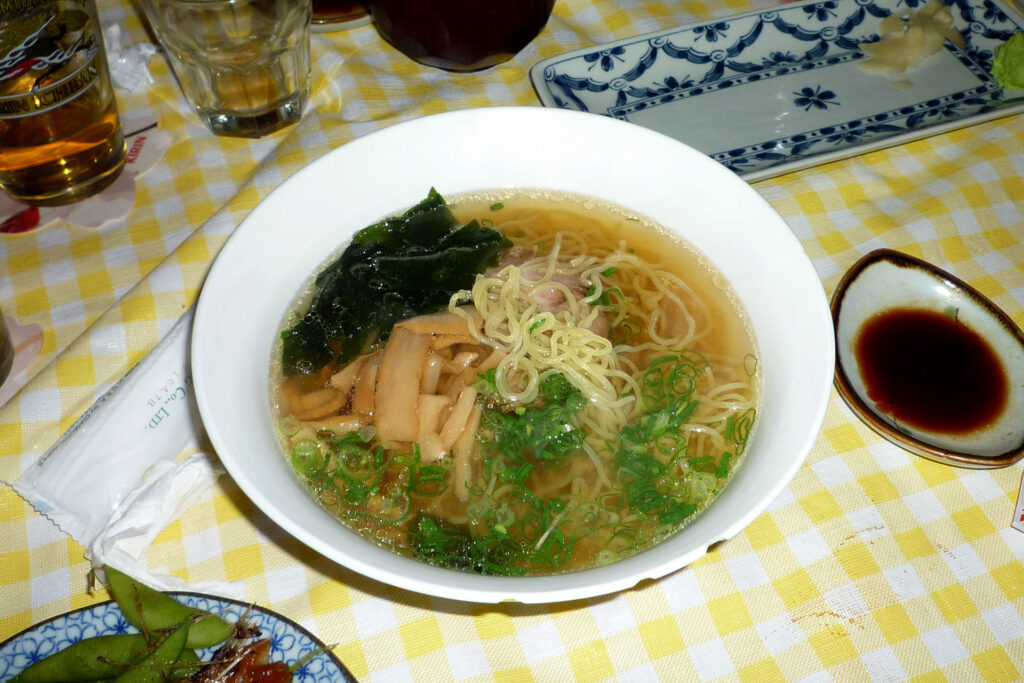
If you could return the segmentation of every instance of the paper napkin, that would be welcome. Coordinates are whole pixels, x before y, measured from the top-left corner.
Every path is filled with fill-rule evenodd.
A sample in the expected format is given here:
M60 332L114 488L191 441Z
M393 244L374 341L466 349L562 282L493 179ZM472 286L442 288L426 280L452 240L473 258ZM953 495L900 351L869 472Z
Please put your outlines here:
M187 355L194 309L189 309L160 343L120 381L94 403L57 443L10 485L31 504L86 548L86 557L95 564L109 564L160 590L192 590L243 599L244 585L225 582L186 583L170 575L149 572L143 557L155 537L212 486L223 471L215 456L199 451L204 433L197 413Z

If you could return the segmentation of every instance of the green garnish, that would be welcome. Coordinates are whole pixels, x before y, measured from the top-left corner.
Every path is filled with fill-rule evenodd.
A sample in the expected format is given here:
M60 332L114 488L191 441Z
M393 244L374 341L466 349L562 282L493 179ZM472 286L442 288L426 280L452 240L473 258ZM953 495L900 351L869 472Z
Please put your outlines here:
M474 382L482 409L477 440L478 456L473 481L455 482L451 461L423 462L417 444L408 452L389 453L373 442L374 434L355 431L340 435L325 429L292 445L290 459L313 493L340 518L349 520L379 540L398 533L404 540L380 540L435 565L485 574L514 575L559 572L580 547L593 554L599 566L636 552L675 530L716 495L742 453L754 421L755 410L729 416L716 426L726 440L722 452L697 454L689 451L691 433L686 427L699 407L697 388L706 376L707 361L699 354L686 352L654 359L640 378L639 415L604 443L612 458L604 475L619 486L594 501L579 493L543 494L533 487L551 474L571 473L577 458L595 454L585 442L579 415L590 403L565 375L553 373L542 376L536 402L525 404L504 402L497 388L495 368L479 374ZM455 523L415 509L412 500L435 497L457 484L467 486L470 495L464 522ZM603 539L599 547L592 546L594 537ZM638 516L645 528L634 526Z
M571 458L584 457L583 436L577 415L589 403L563 374L550 374L541 381L538 400L530 405L505 405L496 390L494 369L479 375L475 384L484 406L478 438L483 473L470 487L471 501L465 526L456 526L422 514L409 525L410 542L417 557L436 564L489 574L521 574L539 570L558 571L569 560L579 540L601 531L606 539L594 562L603 565L644 547L685 522L715 495L743 450L754 420L754 410L729 417L723 425L728 451L692 457L688 454L689 434L684 428L700 405L694 398L708 362L697 353L683 353L655 359L640 380L642 412L609 443L615 466L608 474L618 480L621 493L607 493L598 501L543 496L532 491L531 480L540 470L564 468ZM643 533L623 521L632 515L647 519L655 528ZM498 487L508 492L498 501L488 492Z
M422 464L418 446L414 444L412 453L393 454L385 460L385 450L380 446L370 446L361 431L352 431L340 436L329 430L320 430L315 439L303 439L292 445L290 456L293 466L305 480L310 490L326 505L333 508L340 517L351 520L368 519L387 525L403 523L409 516L412 496L435 497L446 491L450 485L449 467L439 464ZM399 482L385 485L384 481Z
M278 430L285 436L291 436L298 432L301 427L301 424L299 420L291 416L285 416L278 420L277 426Z
M495 396L499 393L496 384L496 370L493 368L485 372L478 374L473 386L481 396Z
M615 293L621 298L622 294L620 289L615 287L603 289L600 295L597 295L597 287L593 285L589 288L584 300L593 305L615 308L614 303L611 298L611 294Z
M641 325L631 318L627 318L623 320L610 331L611 340L616 344L624 344L634 337L638 336L642 333L642 329Z
M554 374L543 379L540 386L540 396L543 403L537 406L518 406L510 413L500 408L484 410L480 423L484 432L483 443L485 448L503 453L513 461L519 462L529 458L539 461L559 461L572 454L580 452L584 439L584 434L574 414L585 407L588 401L562 375Z
M1018 33L1013 34L1002 44L998 46L994 52L991 69L991 73L1003 88L1019 90L1024 90L1024 34Z
M464 529L430 515L421 515L410 524L410 545L418 558L431 564L488 574L511 575L522 575L525 570L515 565L530 554L505 533L493 527L488 535L472 536Z
M291 449L290 456L293 467L302 475L310 475L314 474L320 470L322 466L322 460L321 453L316 441L309 439L304 439L294 443Z
M644 375L642 385L645 411L637 422L621 429L614 445L616 466L624 494L631 508L667 527L676 526L699 509L697 504L679 499L678 491L688 491L694 499L703 500L709 496L708 486L702 478L698 484L687 481L701 472L719 479L726 479L730 472L730 462L743 451L755 415L752 409L740 416L727 418L724 431L726 440L734 445L735 451L722 453L718 463L711 456L687 457L688 439L682 428L700 404L692 398L707 362L698 354L682 354L656 359Z

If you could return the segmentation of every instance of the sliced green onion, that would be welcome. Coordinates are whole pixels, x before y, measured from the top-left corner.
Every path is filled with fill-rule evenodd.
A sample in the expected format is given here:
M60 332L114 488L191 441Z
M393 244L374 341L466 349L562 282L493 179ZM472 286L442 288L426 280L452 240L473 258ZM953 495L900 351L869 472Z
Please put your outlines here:
M630 318L626 318L619 323L616 327L611 330L612 341L617 344L622 344L641 333L642 327L634 320Z
M494 511L495 515L495 520L497 524L503 527L507 527L513 524L516 518L515 515L505 502L502 506Z
M293 465L298 472L305 476L310 476L319 472L323 464L321 452L318 443L311 439L303 439L293 444L290 453L290 458Z
M746 443L748 439L755 420L756 412L752 407L736 418L735 429L735 442L742 447L738 452L742 452L742 448Z
M347 454L339 458L339 465L342 472L350 478L362 481L366 480L373 476L377 471L370 453L363 451L360 454L352 453Z
M405 454L401 455L393 455L389 458L388 463L389 467L400 468L413 466L418 460L418 458L410 454Z
M729 471L729 464L732 454L726 453L722 455L721 461L715 472L715 476L720 479L724 479L728 477Z
M297 433L302 426L300 421L292 416L289 415L281 418L277 424L278 431L285 436L291 436Z
M376 511L371 510L369 515L378 520L390 524L396 524L401 522L409 515L411 502L409 496L402 490L394 491L399 487L393 487L387 496L382 499L377 499L378 505Z
M447 479L448 472L447 468L441 465L430 465L419 468L416 472L409 490L412 492L424 496L437 496L447 490L449 485Z
M482 519L486 516L490 509L490 502L485 498L475 499L468 505L466 511L468 517L472 520L477 521Z

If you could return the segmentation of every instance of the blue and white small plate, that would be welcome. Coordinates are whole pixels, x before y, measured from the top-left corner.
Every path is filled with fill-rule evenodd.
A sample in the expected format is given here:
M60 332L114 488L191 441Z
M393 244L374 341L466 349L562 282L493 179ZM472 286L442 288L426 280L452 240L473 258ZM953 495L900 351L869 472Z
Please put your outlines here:
M882 74L864 72L858 63L866 57L856 45L878 38L880 21L891 14L917 11L927 0L813 0L653 33L572 52L537 63L530 74L543 105L590 112L625 120L665 133L711 156L750 182L1023 111L1024 91L1004 90L989 73L995 49L1016 32L1024 31L1024 16L1001 0L948 0L955 24L967 43L965 51L946 41L944 48L907 73L912 86L904 89Z
M291 665L310 653L319 649L319 653L292 674L296 683L321 683L352 682L356 680L334 653L306 629L284 616L264 608L224 598L194 593L176 592L168 594L182 603L214 613L231 622L243 615L261 631L261 638L270 639L270 659ZM125 620L116 602L108 601L63 614L35 625L0 643L0 681L6 681L32 664L83 639L96 636L139 632ZM208 660L217 648L197 651L201 659Z

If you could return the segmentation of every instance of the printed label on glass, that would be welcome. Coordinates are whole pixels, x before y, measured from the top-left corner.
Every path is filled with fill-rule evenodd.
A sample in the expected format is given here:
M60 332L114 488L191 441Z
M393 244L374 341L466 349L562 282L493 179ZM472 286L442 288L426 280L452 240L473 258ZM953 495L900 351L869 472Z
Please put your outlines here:
M52 3L38 3L18 1L0 3L0 118L17 118L49 111L78 97L95 84L101 73L99 48L88 11L77 0L65 0Z

